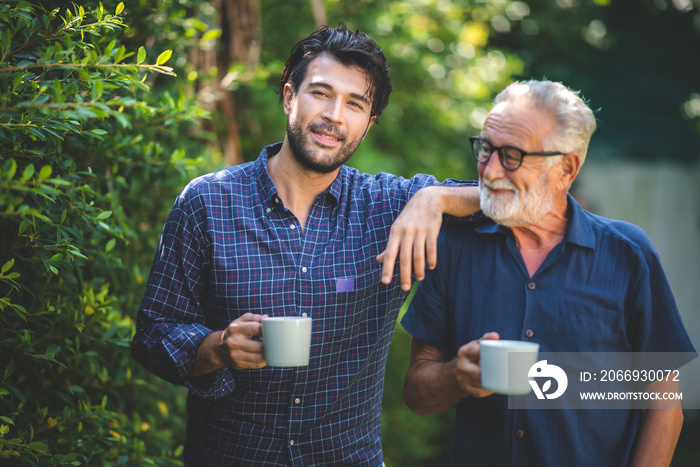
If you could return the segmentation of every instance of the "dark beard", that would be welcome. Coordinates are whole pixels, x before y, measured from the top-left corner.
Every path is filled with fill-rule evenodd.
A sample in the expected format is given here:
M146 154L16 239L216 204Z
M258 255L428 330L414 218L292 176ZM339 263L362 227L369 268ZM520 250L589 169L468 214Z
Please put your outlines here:
M305 143L303 130L300 125L292 125L288 120L287 127L287 134L292 155L297 163L307 170L321 174L325 174L333 172L346 162L352 155L360 144L361 140L357 142L350 142L339 148L338 152L321 161L314 161L312 149ZM313 129L318 130L333 131L330 126L322 128L308 126L309 132Z

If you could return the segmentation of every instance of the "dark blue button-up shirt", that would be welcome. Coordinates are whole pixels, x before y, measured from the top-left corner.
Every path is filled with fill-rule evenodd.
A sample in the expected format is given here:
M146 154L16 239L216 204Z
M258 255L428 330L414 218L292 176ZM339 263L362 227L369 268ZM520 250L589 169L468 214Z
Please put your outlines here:
M502 339L529 340L540 343L540 352L694 352L654 248L642 230L628 223L606 219L583 210L569 195L570 225L563 241L552 250L537 272L530 277L510 230L490 221L480 226L451 226L444 229L438 244L438 265L420 285L402 322L403 327L417 339L455 354L458 348L490 331L499 332ZM626 410L507 410L507 396L492 395L482 399L466 398L457 405L453 465L504 466L625 466L628 460L639 423L639 412Z
M391 225L412 195L421 188L438 182L425 174L406 179L386 174L369 176L344 165L329 189L319 195L310 212L304 229L281 201L267 171L267 159L279 151L279 144L264 148L258 160L198 178L189 184L177 199L165 225L138 317L137 332L133 341L133 357L158 376L189 388L187 437L185 455L187 465L381 465L380 408L386 359L398 312L406 297L396 276L390 286L380 283L382 265L374 259L385 247ZM195 379L186 379L200 343L209 332L222 329L246 312L275 316L305 315L313 318L311 358L308 367L234 370L227 367Z

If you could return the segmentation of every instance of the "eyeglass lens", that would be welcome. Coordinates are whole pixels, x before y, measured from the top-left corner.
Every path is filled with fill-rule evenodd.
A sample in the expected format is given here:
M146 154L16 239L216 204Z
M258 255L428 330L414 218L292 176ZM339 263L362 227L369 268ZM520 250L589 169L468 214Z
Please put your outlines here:
M519 167L523 156L520 150L513 147L506 146L498 149L498 156L500 161L503 166L509 169L515 169ZM475 139L473 142L473 151L479 163L487 163L494 150L494 147L486 141Z

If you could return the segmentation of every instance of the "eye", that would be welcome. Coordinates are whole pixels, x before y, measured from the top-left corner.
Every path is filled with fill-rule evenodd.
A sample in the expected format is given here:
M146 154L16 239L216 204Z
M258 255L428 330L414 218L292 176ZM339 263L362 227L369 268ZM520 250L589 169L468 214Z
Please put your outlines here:
M522 157L521 153L518 149L510 147L503 147L502 149L504 160L504 164L511 167L519 165Z
M356 101L349 101L349 105L357 110L361 110L360 111L364 110L365 107L364 107L363 103Z

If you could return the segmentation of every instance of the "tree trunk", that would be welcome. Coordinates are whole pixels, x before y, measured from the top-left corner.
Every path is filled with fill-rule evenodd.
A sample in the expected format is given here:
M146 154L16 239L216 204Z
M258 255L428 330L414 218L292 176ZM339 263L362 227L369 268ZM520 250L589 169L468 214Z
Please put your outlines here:
M314 19L317 26L323 25L327 25L327 18L325 9L323 4L323 0L310 0L311 6L313 13Z
M252 72L256 67L259 57L261 33L261 22L259 0L215 0L221 6L217 8L221 15L221 28L222 32L219 51L217 55L219 98L217 102L217 107L225 121L225 132L223 136L222 147L226 163L231 166L244 162L241 146L234 94L226 88L229 69L233 63L243 63L247 65L248 72Z
M259 60L261 29L261 21L259 0L213 0L213 6L219 14L216 25L222 32L216 47L194 50L189 58L197 68L205 83L212 67L217 67L217 74L210 86L206 86L197 90L203 107L222 119L222 125L214 125L210 122L205 123L205 127L216 131L218 140L227 165L235 165L244 162L240 139L238 120L234 96L230 86L234 79L245 79L247 74L253 72ZM246 64L247 72L242 75L228 74L231 66L237 63Z

